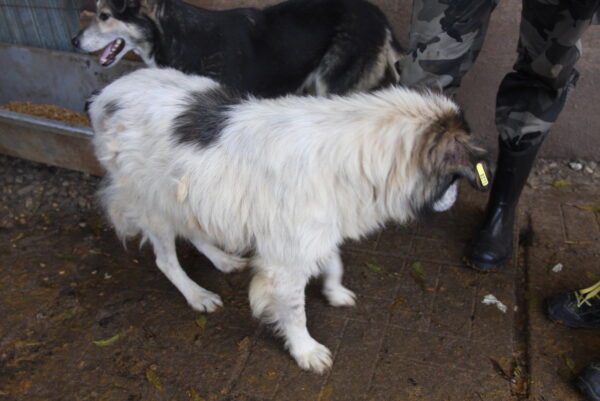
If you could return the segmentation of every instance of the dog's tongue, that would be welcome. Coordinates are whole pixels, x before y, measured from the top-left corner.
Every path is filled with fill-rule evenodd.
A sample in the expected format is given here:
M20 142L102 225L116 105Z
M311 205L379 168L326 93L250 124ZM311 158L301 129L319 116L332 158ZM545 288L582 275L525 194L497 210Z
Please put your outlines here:
M106 67L110 65L114 62L117 55L124 47L125 42L122 38L118 38L107 45L102 52L99 57L99 61L102 66Z

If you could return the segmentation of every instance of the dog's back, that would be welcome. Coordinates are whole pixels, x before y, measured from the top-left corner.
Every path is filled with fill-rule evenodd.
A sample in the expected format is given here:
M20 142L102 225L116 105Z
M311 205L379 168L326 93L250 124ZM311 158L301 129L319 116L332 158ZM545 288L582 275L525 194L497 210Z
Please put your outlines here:
M291 93L325 95L370 90L390 82L397 83L398 75L394 65L399 57L399 48L384 14L375 6L364 0L289 0L261 10L249 8L218 11L195 7L180 0L144 0L144 6L137 0L122 2L124 8L117 10L112 2L103 0L98 3L99 11L97 19L72 39L76 46L87 51L103 50L100 58L103 65L113 65L130 49L139 54L149 66L170 67L188 73L207 76L241 92L270 97Z

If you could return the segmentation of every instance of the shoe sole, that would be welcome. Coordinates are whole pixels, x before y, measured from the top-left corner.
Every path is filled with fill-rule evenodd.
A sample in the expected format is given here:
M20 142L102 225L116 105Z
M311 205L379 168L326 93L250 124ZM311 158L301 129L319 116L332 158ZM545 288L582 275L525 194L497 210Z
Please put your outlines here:
M467 266L471 268L480 272L494 272L499 268L505 265L512 255L506 257L495 263L478 263L466 258L464 260Z

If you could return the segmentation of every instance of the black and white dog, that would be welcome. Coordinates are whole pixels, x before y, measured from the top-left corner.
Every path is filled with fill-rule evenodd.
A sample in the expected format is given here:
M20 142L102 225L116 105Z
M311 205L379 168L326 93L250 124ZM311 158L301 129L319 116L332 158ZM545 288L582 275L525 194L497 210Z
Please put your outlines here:
M132 50L140 56L149 67L171 67L184 72L210 77L241 92L268 97L290 93L324 95L369 90L399 80L394 64L400 56L399 47L381 10L364 0L290 0L263 9L243 8L221 11L208 10L193 6L180 0L97 0L97 18L73 38L73 46L88 52L102 50L99 63L107 67L117 62L127 51Z
M89 111L95 133L93 141L97 158L107 171L101 196L105 210L120 237L125 238L140 234L153 245L157 265L196 310L211 312L222 304L221 297L190 280L179 263L175 248L176 237L186 238L220 270L226 273L252 264L254 272L248 295L253 314L272 324L301 368L324 372L332 363L330 351L314 339L307 330L304 303L304 288L311 277L323 275L324 294L332 306L354 306L355 294L342 285L343 267L338 248L345 238L358 239L392 221L400 223L411 221L430 209L445 210L456 200L457 178L465 178L478 190L488 190L487 153L470 133L459 106L442 95L418 92L398 87L340 97L287 96L275 99L239 98L213 80L199 76L189 76L172 69L140 69L112 83L93 98ZM249 261L240 257L251 252Z

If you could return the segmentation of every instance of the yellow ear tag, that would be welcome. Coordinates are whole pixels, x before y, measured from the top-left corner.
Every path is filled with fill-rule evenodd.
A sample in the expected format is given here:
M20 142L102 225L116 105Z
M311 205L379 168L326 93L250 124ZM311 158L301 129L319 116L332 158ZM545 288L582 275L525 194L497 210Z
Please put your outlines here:
M485 170L484 166L482 162L478 162L476 165L476 169L479 176L480 181L483 187L487 187L489 183Z

